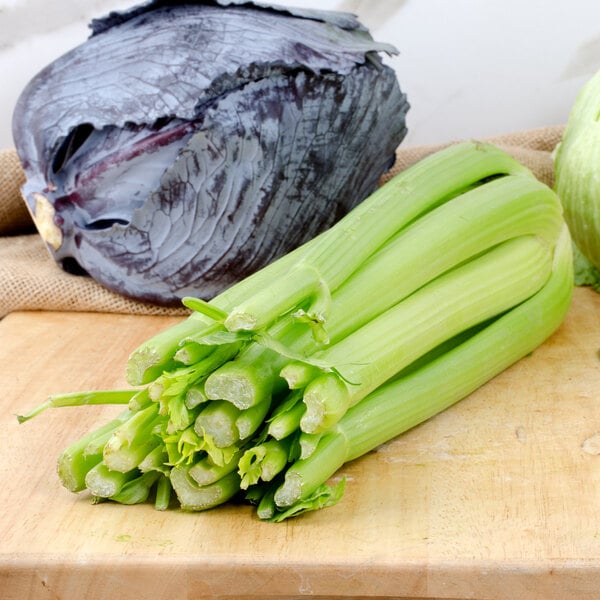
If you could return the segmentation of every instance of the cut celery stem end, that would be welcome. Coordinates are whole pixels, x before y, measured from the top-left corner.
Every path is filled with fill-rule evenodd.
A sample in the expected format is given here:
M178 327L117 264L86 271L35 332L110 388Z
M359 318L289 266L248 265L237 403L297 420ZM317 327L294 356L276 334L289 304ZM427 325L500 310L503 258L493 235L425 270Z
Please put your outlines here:
M85 446L84 451L84 456L92 456L97 455L102 458L103 451L106 444L112 436L115 430L118 425L116 423L114 428L110 429L101 435L97 435Z
M128 404L129 410L132 412L137 412L144 409L148 407L152 401L150 397L148 387L146 387L137 391L131 398Z
M156 403L174 396L184 396L189 388L203 382L208 375L232 359L238 352L241 345L237 343L221 344L215 348L211 348L209 353L196 363L164 372L148 386L148 393Z
M244 452L238 463L238 472L241 478L240 487L245 490L261 481L265 482L269 482L284 469L288 461L290 444L284 441L279 441L271 439L248 449Z
M310 458L297 461L286 470L283 484L275 491L274 501L278 508L286 508L309 496L324 482L343 465L346 460L349 450L345 437L338 433L328 433L322 437L318 447L318 451L314 452ZM332 465L338 465L334 470ZM313 457L318 457L317 461Z
M169 477L163 475L163 476L158 479L156 487L155 504L155 509L161 511L168 510L171 501L172 489L171 483Z
M290 390L301 389L305 387L313 379L318 375L319 371L318 367L296 360L285 365L281 370L280 375L286 382Z
M552 250L544 243L533 237L523 236L503 243L485 253L439 277L355 332L329 348L316 354L319 360L335 366L344 378L349 394L348 408L402 369L437 345L459 333L504 311L527 299L544 285L550 275L552 264ZM311 386L312 402L315 406L320 402L327 407L327 389L316 382ZM309 434L320 430L313 420Z
M49 408L73 407L91 405L124 404L128 404L132 397L138 393L138 390L128 390L101 390L77 392L51 395L46 402L41 404L25 415L18 415L17 419L19 423L23 423L33 418Z
M324 434L322 433L312 434L301 432L298 440L300 448L300 458L305 459L312 455L318 446L318 445Z
M321 284L319 273L315 268L301 263L281 276L266 288L258 291L233 309L225 320L224 325L229 331L252 330L262 329L295 306L306 299L315 296Z
M147 408L134 414L116 429L105 445L103 451L103 459L108 468L114 471L127 472L137 467L142 461L159 443L159 439L154 433L155 428L160 419L157 405L153 404Z
M211 400L203 409L197 417L195 421L194 428L195 432L201 437L210 436L214 444L218 448L226 448L237 443L240 438L236 423L241 411L231 403L225 400Z
M269 417L266 421L266 434L276 439L282 439L297 431L301 417L305 409L302 399L302 390L290 390L283 399L276 403Z
M247 409L270 398L277 389L278 385L277 379L280 368L286 359L275 352L256 344L252 344L234 359L224 364L209 375L204 384L204 391L209 399L229 401L239 409Z
M158 438L154 437L150 428L146 430L147 438L143 440L136 441L129 445L113 444L114 436L107 443L104 448L103 457L103 461L113 470L122 472L126 472L137 467L152 450L160 443Z
M466 142L448 147L431 155L399 174L382 186L322 235L319 242L303 254L295 269L301 273L313 269L318 273L321 284L331 293L363 263L395 234L414 219L450 197L493 175L512 173L532 175L528 170L507 154L488 144ZM276 317L295 308L299 298L299 292L304 286L282 286L280 280L275 280L257 294L263 301L259 303L249 299L244 302L244 314L248 329L265 327ZM272 311L271 304L274 297L277 311Z
M264 520L269 520L275 515L276 509L275 500L274 502L275 487L272 487L265 492L259 502L256 511L259 519Z
M183 344L175 354L174 359L178 362L180 362L185 365L191 365L205 358L212 350L209 345L203 345L193 342L188 342Z
M277 440L280 440L287 437L298 430L300 426L301 419L306 410L306 406L301 400L300 396L297 401L288 410L280 412L272 417L268 425L267 431L270 436Z
M107 434L111 434L131 417L131 413L127 410L116 418L82 437L67 447L60 455L57 462L57 472L62 485L71 492L79 492L85 489L85 478L90 469L102 461L102 452ZM87 450L95 445L98 451L92 452ZM103 440L101 444L97 444L97 440Z
M198 486L189 474L189 467L177 466L172 469L171 474L171 483L183 510L194 511L200 511L212 508L222 504L228 501L240 491L239 483L240 479L236 471L231 472L213 484L206 486Z
M275 495L278 506L289 506L305 498L326 481L345 463L359 457L444 410L470 394L510 366L531 353L555 332L564 320L571 301L573 286L573 273L570 236L565 226L556 245L551 274L547 282L537 293L494 320L465 341L420 368L381 386L349 410L337 425L335 432L326 434L313 454L307 459L297 461L287 469L284 482Z
M304 432L311 434L317 434L331 429L341 418L350 406L351 400L351 394L347 385L336 375L332 373L318 375L306 388L303 395L303 402L306 409L300 421L300 429Z
M186 391L185 398L185 404L190 410L195 408L205 403L209 400L205 393L204 388L204 382L192 386Z
M130 354L126 366L126 379L129 384L135 386L141 385L151 382L164 371L177 364L174 360L174 356L177 351L182 340L195 333L200 329L207 327L210 323L209 319L197 317L195 313L193 315L155 335L138 347Z
M240 441L244 441L251 437L263 424L271 405L271 398L267 397L261 402L241 411L235 422L235 425L238 432Z
M86 475L85 482L87 488L91 494L99 498L109 498L120 492L124 485L136 476L136 471L122 472L112 471L104 462L100 462L91 469Z
M148 383L174 364L174 356L183 340L196 337L204 330L214 324L212 320L201 314L194 312L192 315L146 340L131 353L127 362L126 371L127 382L131 385L142 385ZM226 312L254 293L261 290L270 282L285 274L298 261L299 257L317 243L320 236L318 236L296 249L232 286L211 300L210 303Z
M205 486L214 483L233 471L237 470L239 461L243 454L240 449L232 455L228 461L221 465L217 464L208 456L205 457L191 465L188 472L192 479L200 486Z
M158 445L145 456L138 466L139 470L143 473L155 471L167 475L171 469L167 466L168 460L168 455L163 445Z
M143 474L125 483L120 490L120 491L110 497L111 500L126 505L131 505L146 502L154 486L160 477L163 477L160 472L152 471Z

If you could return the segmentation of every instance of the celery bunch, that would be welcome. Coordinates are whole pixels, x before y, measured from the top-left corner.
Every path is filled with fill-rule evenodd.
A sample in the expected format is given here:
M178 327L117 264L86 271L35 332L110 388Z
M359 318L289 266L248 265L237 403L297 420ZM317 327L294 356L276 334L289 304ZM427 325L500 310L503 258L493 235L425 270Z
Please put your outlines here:
M343 493L344 480L332 486L329 479L341 466L445 409L539 346L561 323L569 306L573 285L571 243L557 196L514 159L491 145L470 142L454 145L427 158L392 179L325 233L207 302L189 297L183 301L193 312L189 318L151 338L130 355L126 374L132 389L58 395L20 420L28 419L46 407L108 402L127 404L119 418L71 445L57 461L62 484L74 492L89 490L94 498L134 504L153 498L157 509L166 509L173 500L184 510L204 510L236 498L255 503L259 518L276 521L336 503Z

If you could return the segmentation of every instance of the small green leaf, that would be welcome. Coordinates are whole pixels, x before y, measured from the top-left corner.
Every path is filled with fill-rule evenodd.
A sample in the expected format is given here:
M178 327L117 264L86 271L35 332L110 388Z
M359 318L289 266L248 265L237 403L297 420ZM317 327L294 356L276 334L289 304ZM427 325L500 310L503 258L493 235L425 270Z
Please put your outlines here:
M184 297L182 300L182 304L189 309L202 314L216 321L223 322L229 314L221 309L199 298L193 297Z

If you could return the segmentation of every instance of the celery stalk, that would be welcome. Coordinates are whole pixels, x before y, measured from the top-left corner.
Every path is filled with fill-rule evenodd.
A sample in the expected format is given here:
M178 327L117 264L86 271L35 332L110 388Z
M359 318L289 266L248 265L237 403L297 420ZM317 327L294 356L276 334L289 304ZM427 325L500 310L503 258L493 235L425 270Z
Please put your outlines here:
M120 404L128 404L133 397L137 394L137 390L95 390L93 391L88 391L51 395L46 402L41 404L25 415L18 415L17 419L19 423L23 423L36 416L48 408L71 407L89 405Z
M271 407L271 398L267 398L260 403L241 411L236 420L235 425L239 434L240 441L244 441L251 437L261 426Z
M172 486L169 477L165 476L161 476L158 480L156 487L155 506L155 510L167 510L169 507L171 499Z
M238 469L238 463L243 454L243 450L239 450L230 456L228 461L221 465L217 464L208 456L204 457L191 465L188 471L191 478L200 486L204 486L212 484L221 479L226 475Z
M562 322L570 305L573 286L572 258L570 237L565 226L557 244L550 277L544 286L531 297L502 315L468 339L415 371L381 386L349 410L338 424L334 432L327 434L310 457L296 462L286 471L285 480L275 494L275 501L279 507L287 507L307 497L337 471L344 463L357 458L444 410L471 393L498 374L533 351L555 332Z
M248 298L259 292L270 303L274 297L265 291L269 285L288 274L296 264L304 271L305 266L317 261L320 277L313 287L315 293L323 280L332 291L354 270L401 228L421 214L446 199L491 176L509 173L531 175L529 171L505 153L491 145L472 142L452 146L425 159L398 175L361 204L329 230L235 285L213 299L210 303L229 313L229 317L235 322L236 314L251 319L253 328L258 328L292 307L299 294L293 287L284 296L292 295L284 302L278 301L277 309L262 315L265 306L244 308ZM187 319L147 340L131 353L127 365L127 380L132 385L140 385L152 380L171 364L182 340L210 325L212 321L203 315L195 313Z
M143 474L125 483L119 491L110 497L110 499L119 503L128 505L133 504L137 504L145 502L148 498L156 482L163 476L158 471L152 471Z
M239 461L239 467L238 472L241 478L241 488L245 490L260 481L269 482L284 469L288 461L290 443L286 441L278 441L273 439L247 449L243 454Z
M107 467L114 471L127 472L137 467L148 454L160 443L153 430L158 420L158 405L152 405L147 408L134 414L116 429L105 445L103 451L103 460Z
M239 492L240 488L240 477L236 471L231 472L212 484L205 486L199 486L189 474L189 467L179 466L173 468L171 472L171 483L179 501L182 509L195 511L204 510L217 506L229 500Z
M284 276L292 281L296 273L301 280L305 296L310 296L305 283L314 269L318 275L313 277L312 293L316 294L323 283L332 292L365 261L406 225L435 206L493 175L530 173L514 159L491 145L474 142L453 145L424 159L393 178L322 235L314 245L302 254L295 269ZM297 289L292 285L282 288L279 278L231 309L224 325L234 331L241 328L258 329L265 327L282 314L294 308L298 301ZM436 178L430 175L436 171Z
M64 487L73 492L78 492L85 489L85 478L90 469L102 461L102 453L107 435L111 435L119 427L128 421L132 413L127 410L117 417L69 445L60 455L57 462L57 472ZM92 451L87 450L92 447L96 448ZM99 445L98 440L102 440Z
M89 471L86 476L85 483L88 490L95 496L99 498L109 498L119 493L126 483L137 477L135 471L122 472L114 471L108 468L105 463L100 462Z
M344 381L340 380L335 394L331 394L335 374L329 374L318 378L308 385L305 392L306 411L301 422L302 430L309 433L319 433L331 427L348 408L420 356L445 340L524 301L544 285L551 271L552 253L548 245L534 237L524 236L504 242L482 255L442 275L338 343L314 355L318 360L331 365L342 374Z
M305 405L302 401L301 389L296 392L292 392L286 401L278 406L269 420L267 430L268 434L275 439L280 440L290 435L299 429L301 419L306 409Z
M530 176L519 175L506 176L483 184L435 208L400 232L381 250L364 263L332 296L331 309L325 324L330 340L335 341L346 336L446 270L512 237L534 235L551 245L562 225L561 206L555 194L548 188ZM278 338L278 345L271 343L272 352L254 346L210 376L207 382L211 397L228 399L239 407L247 406L259 399L262 390L283 378L290 388L306 386L313 374L306 371L315 368L276 354L291 350L297 356L314 353L319 347L310 330L289 320L277 322L268 332L268 336ZM364 289L377 289L378 293L364 303ZM267 338L263 334L257 338L258 345L266 343ZM279 379L273 371L279 365L283 365ZM243 360L243 354L249 354L251 359ZM263 353L262 363L256 356ZM435 238L436 244L427 243Z
M201 437L210 437L217 448L226 448L237 443L240 438L236 423L241 411L229 402L222 400L213 400L207 404L197 417L194 426L195 432Z

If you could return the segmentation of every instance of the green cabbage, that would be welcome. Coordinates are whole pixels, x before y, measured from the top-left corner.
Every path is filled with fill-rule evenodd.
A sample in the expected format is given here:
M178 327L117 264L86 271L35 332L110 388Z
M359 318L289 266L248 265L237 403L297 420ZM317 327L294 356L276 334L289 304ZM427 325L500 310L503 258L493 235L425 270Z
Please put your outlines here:
M600 70L582 88L571 110L564 134L555 154L555 188L564 208L565 218L575 245L575 282L579 285L589 285L600 292Z

